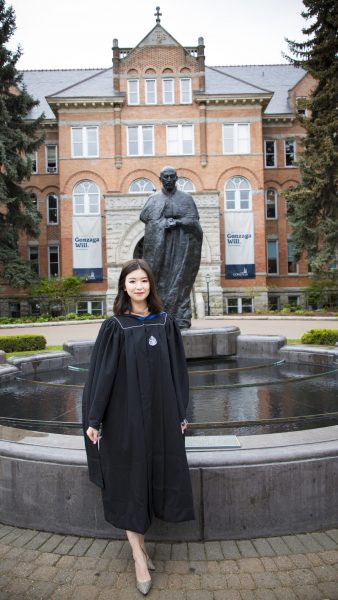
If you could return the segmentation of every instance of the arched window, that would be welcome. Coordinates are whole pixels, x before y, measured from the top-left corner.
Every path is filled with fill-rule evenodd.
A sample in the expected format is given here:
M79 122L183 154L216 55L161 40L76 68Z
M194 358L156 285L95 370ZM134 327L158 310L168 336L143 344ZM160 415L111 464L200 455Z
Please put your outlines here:
M225 185L225 210L232 211L240 211L251 210L251 188L250 184L246 178L238 176L235 176L228 180Z
M149 179L145 178L140 178L135 180L131 183L131 184L129 188L129 193L137 193L154 192L156 189L154 185Z
M276 190L272 188L268 188L266 191L265 203L266 209L266 219L276 219L277 217L277 194Z
M195 187L193 183L190 179L182 177L179 177L176 184L178 189L185 192L195 192Z
M90 181L82 181L75 186L73 192L73 209L74 215L93 215L100 214L100 192L98 186L94 182Z

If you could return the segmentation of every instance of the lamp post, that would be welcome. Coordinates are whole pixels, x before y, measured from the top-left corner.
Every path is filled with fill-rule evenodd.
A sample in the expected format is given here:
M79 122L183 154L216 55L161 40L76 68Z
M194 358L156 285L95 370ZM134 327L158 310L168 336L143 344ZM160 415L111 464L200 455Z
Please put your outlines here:
M207 315L210 316L210 297L209 288L210 278L210 274L208 274L206 275L207 291Z

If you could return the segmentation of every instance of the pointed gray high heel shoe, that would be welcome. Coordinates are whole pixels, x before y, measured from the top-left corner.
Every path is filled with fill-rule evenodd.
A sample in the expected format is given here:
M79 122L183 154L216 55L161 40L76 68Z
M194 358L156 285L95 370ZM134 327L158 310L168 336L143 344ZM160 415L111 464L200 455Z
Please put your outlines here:
M143 595L147 595L150 589L152 584L152 580L151 579L144 582L139 582L141 581L136 580L136 586L139 592L140 591Z
M151 558L150 557L143 548L141 548L146 558L148 570L155 571L156 569L154 564Z

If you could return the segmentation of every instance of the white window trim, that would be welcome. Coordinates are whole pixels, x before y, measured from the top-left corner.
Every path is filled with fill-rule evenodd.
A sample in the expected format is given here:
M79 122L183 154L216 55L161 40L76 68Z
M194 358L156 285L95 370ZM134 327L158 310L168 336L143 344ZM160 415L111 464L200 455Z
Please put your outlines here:
M92 181L89 182L92 183L96 186L97 190L98 199L97 204L97 212L89 212L90 200L90 194L86 192L82 195L84 195L84 212L77 212L76 207L75 196L80 195L79 192L75 192L76 186L89 180L84 180L79 182L74 186L72 195L73 207L73 216L96 216L101 214L101 205L100 207L101 194L100 190L96 183ZM94 195L94 193L91 194Z
M33 162L35 159L36 168L34 171L32 168L31 174L33 175L38 174L38 152L36 151L30 154L31 161Z
M167 105L171 105L175 104L175 91L174 78L170 77L166 78L165 77L162 81L162 96L163 104ZM165 99L165 88L164 90L165 81L171 81L172 95L172 101L170 102L166 102Z
M273 221L277 220L278 218L278 197L277 190L276 190L273 188L270 187L265 190L265 216L266 220ZM268 217L267 214L267 205L268 199L267 195L269 190L273 190L275 195L275 217Z
M32 262L31 259L30 250L33 248L37 248L38 252L37 257L38 258L37 262L38 270L37 274L39 277L40 271L40 256L39 247L38 243L36 243L32 242L34 243L29 243L27 250L28 257L28 261L31 263Z
M131 79L127 81L128 91L128 105L139 105L140 103L139 83L139 79ZM132 83L136 83L137 91L137 100L134 102L133 103L130 99L131 96L130 91L130 84Z
M289 165L286 164L286 142L288 142L292 141L294 145L294 163L296 160L296 140L293 138L286 138L284 141L284 164L285 168L296 168L296 166L295 164Z
M184 155L189 156L194 155L195 150L194 137L194 125L189 123L185 124L177 124L167 125L166 132L166 137L167 155L173 156L180 155ZM168 129L171 127L176 127L178 132L178 137L179 153L169 153L168 144ZM183 153L183 128L188 126L191 128L192 134L192 140L191 138L192 146L192 151L188 153Z
M229 311L229 300L237 300L237 313L232 313L235 314L253 314L255 311L254 298L251 299L251 309L252 309L250 313L243 313L243 302L244 298L247 298L244 296L238 296L234 297L227 297L225 298L226 304L226 314L230 314Z
M48 278L51 278L50 261L50 251L51 247L55 247L57 248L58 262L58 277L60 277L60 248L58 243L49 243L48 246Z
M251 150L251 134L250 123L246 122L238 122L234 123L223 123L222 132L222 137L223 155L245 155L250 154ZM245 152L238 152L238 126L246 125L248 128L248 150ZM233 126L234 130L234 152L226 152L224 143L225 139L224 134L224 128L227 126Z
M190 77L185 77L180 79L180 103L183 104L191 104L192 102L192 81ZM184 81L189 81L189 99L188 101L184 101L183 98L183 89L182 82Z
M97 314L92 312L92 303L95 302L100 302L101 306L101 313L99 314L103 315L103 301L101 300L89 300L83 299L85 300L79 300L76 304L76 314L80 314L82 313L78 313L78 304L86 302L88 310L87 309L87 314Z
M265 139L264 142L264 167L268 169L272 169L277 167L277 163L276 146L276 140L274 139ZM274 165L267 165L266 142L267 143L268 142L273 143L274 147Z
M146 157L155 155L155 147L154 126L152 125L134 125L136 126L131 126L126 128L127 142L127 156L135 157L140 156L144 156ZM143 149L143 137L142 128L145 127L151 127L152 133L152 153L146 154L144 154L139 152L136 154L130 154L129 149L129 129L132 127L137 127L138 129L138 150Z
M145 104L148 105L156 105L157 103L157 80L153 78L147 78L145 81L145 90L144 88L145 94ZM151 82L149 81L153 81L155 85L154 86L155 98L154 102L148 102L147 87L147 82Z
M272 239L267 239L266 244L266 256L267 266L266 264L267 272L267 276L274 276L279 275L279 246L278 239L270 238ZM276 244L276 257L277 269L275 273L269 273L268 266L268 261L269 257L268 252L268 243L270 242L275 242Z
M90 158L99 158L99 130L98 126L85 126L81 127L71 127L71 156L73 159ZM96 154L88 154L88 143L87 130L90 129L96 129L96 145L97 149ZM83 155L74 155L74 130L82 130L82 139Z
M59 223L59 200L57 195L53 193L51 193L47 195L46 202L47 224L53 226L58 225ZM49 217L49 197L52 196L56 199L57 220L56 222L50 222Z
M248 183L249 188L245 188L249 191L249 208L241 208L240 205L241 200L240 197L240 191L241 191L238 187L228 190L225 187L229 180L226 181L224 185L224 208L225 212L252 212L252 189L250 183L247 179L243 177ZM235 208L227 208L227 201L226 192L229 191L235 191Z
M45 172L49 174L53 174L58 173L58 149L57 144L47 144L49 143L45 144ZM54 167L48 167L48 147L55 147L55 158L56 166Z

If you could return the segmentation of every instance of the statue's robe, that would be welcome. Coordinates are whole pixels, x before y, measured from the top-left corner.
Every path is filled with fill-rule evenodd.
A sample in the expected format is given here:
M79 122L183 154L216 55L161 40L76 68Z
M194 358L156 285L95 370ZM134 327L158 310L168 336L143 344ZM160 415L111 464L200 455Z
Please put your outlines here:
M173 194L169 194L163 189L149 197L139 218L145 223L145 230L143 252L143 257L150 265L154 274L158 292L164 303L166 311L175 316L181 328L191 327L191 307L190 296L200 263L203 233L199 221L199 214L192 196L176 189ZM178 224L172 228L166 227L170 218L177 220Z
M191 485L183 437L180 424L185 417L189 394L188 374L181 335L175 320L163 312L144 318L128 315L111 317L103 323L94 347L83 395L83 423L84 433L90 425L98 429L102 423L102 437L98 445L92 443L85 434L85 439L90 479L102 489L102 494L105 519L116 527L141 533L145 533L150 525L153 515L168 522L179 522L194 519Z

